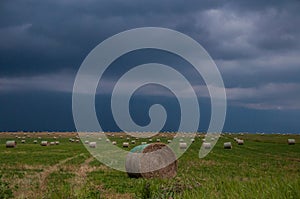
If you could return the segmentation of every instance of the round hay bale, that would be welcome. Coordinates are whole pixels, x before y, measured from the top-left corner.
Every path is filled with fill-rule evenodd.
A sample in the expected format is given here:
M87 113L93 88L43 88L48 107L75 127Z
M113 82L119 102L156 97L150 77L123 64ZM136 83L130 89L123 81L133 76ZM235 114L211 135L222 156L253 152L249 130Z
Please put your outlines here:
M15 148L17 144L17 142L13 140L9 141L6 141L6 148Z
M135 144L135 140L132 140L131 143L134 144Z
M296 142L295 139L288 139L288 144L291 145L295 145Z
M224 145L224 149L232 149L232 145L231 142L225 142Z
M48 146L48 141L41 141L41 144L39 145L44 146Z
M106 139L106 142L110 142L110 140L108 139Z
M160 143L149 144L141 145L134 147L127 156L125 166L127 173L129 177L137 178L141 177L146 178L172 178L176 176L177 172L177 162L176 157L174 153L166 144ZM173 162L163 168L161 168L161 165L165 165L170 162ZM155 168L160 168L159 170Z
M238 139L237 142L238 145L244 145L244 140L240 139Z
M182 139L180 139L179 142L184 142L184 140Z
M86 139L85 144L89 144L89 141L87 140Z
M25 144L23 143L27 142L25 140L21 140L21 143Z
M50 142L50 145L55 145L55 142Z
M171 143L173 141L171 140L167 140L167 143Z
M89 142L89 147L92 148L96 148L96 142Z
M34 140L33 143L36 144L37 144L37 140Z
M69 142L74 142L75 140L71 138L70 137Z
M38 139L41 139L41 137L38 137Z
M100 137L97 139L100 141L103 139Z
M81 141L78 139L74 141L77 143L79 143Z
M122 146L125 148L128 148L129 147L129 143L127 142L123 142Z
M143 145L147 144L147 142L141 142L142 146Z
M112 144L115 145L118 143L115 141L113 141Z
M59 141L55 141L55 144L58 145L61 143Z
M195 140L193 137L191 140L192 143L196 141Z
M183 142L179 143L179 148L182 149L186 149L187 147L187 143Z
M204 149L211 149L211 143L205 142L203 144Z
M155 141L160 142L161 140L159 138Z
M152 142L152 139L149 139L149 142Z

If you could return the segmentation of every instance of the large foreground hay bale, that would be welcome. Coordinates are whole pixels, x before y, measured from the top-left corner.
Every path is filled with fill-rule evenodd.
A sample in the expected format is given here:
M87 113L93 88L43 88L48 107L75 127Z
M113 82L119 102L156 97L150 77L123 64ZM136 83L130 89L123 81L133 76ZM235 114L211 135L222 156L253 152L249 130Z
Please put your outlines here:
M13 140L11 141L7 141L6 144L6 148L15 148L17 144L17 142Z
M140 145L133 148L127 156L126 159L125 167L129 177L133 177L136 178L140 177L147 178L152 178L156 177L161 178L172 178L176 176L177 172L177 162L176 157L173 151L166 145L162 143L154 143L152 144ZM166 165L165 167L161 168L160 169L161 165ZM171 164L167 165L168 162L171 162Z
M290 145L294 145L296 143L295 140L296 139L288 139L288 144Z

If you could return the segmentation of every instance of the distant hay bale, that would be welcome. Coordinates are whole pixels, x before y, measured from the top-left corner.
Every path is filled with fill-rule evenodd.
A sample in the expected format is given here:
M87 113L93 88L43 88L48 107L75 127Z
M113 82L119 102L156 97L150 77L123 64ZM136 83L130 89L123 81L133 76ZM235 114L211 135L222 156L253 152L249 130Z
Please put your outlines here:
M87 144L91 143L87 140L83 143Z
M244 140L240 139L238 139L237 142L238 145L244 145Z
M127 173L129 177L137 178L141 177L146 178L172 178L176 176L177 172L177 162L176 157L174 153L166 144L160 143L154 143L152 144L140 145L133 148L127 156L125 166ZM173 162L163 168L161 168L161 165L165 165L170 162ZM160 168L159 170L155 168Z
M168 143L171 143L173 141L171 140L167 140Z
M74 142L75 140L71 138L70 137L69 142Z
M50 145L53 145L51 146L55 145L55 142L50 142Z
M113 141L112 144L115 145L118 143L115 141Z
M147 142L141 142L142 146L143 145L147 144Z
M106 139L106 142L110 142L110 140L108 139Z
M193 137L191 140L192 143L196 141L195 140Z
M89 147L92 148L96 148L96 142L89 142Z
M77 143L79 143L81 141L78 139L74 141Z
M152 142L152 139L149 139L149 142Z
M58 145L61 143L59 141L55 141L55 144Z
M33 143L36 144L37 144L37 140L34 140Z
M41 139L41 137L38 137L38 139Z
M211 147L211 143L205 142L203 144L204 149L211 149L212 145Z
M182 149L186 149L187 147L187 143L183 142L179 143L179 148Z
M291 145L295 145L296 142L295 139L288 139L288 144Z
M132 140L131 143L134 144L135 144L135 140Z
M100 141L103 139L100 137L97 139Z
M27 141L25 140L21 140L21 144L22 142L23 144Z
M127 142L123 142L122 146L125 148L128 148L129 147L129 143Z
M15 148L17 144L17 142L13 140L9 141L6 141L6 148Z
M224 149L232 149L232 145L231 142L225 142L224 145Z
M125 139L130 140L130 138L128 137Z
M155 141L160 142L161 140L159 138Z
M180 139L179 142L184 142L184 140L182 139Z
M48 141L41 141L41 144L39 145L44 146L48 146Z

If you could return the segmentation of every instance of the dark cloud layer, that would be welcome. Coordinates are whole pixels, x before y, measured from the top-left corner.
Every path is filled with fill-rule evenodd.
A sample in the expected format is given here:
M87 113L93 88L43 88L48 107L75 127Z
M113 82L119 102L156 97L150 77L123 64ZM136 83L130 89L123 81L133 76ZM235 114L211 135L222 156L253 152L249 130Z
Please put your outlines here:
M176 0L152 1L135 0L131 1L116 0L108 1L70 1L66 0L46 1L4 1L0 2L0 95L10 97L23 95L32 101L27 103L21 101L2 101L1 106L6 107L5 112L10 118L15 118L17 126L26 127L20 113L7 108L16 105L21 109L35 101L27 95L48 95L55 93L61 95L68 95L72 92L72 88L75 75L85 57L94 47L107 38L122 31L137 27L156 26L174 29L190 36L202 44L217 64L223 77L227 92L229 108L229 118L236 118L240 110L248 110L243 114L244 122L255 114L261 115L262 122L256 123L256 129L242 122L238 125L228 118L225 128L230 129L244 128L253 131L261 129L270 130L273 123L280 120L272 117L269 111L282 112L278 115L292 118L296 115L294 111L300 109L300 78L300 30L299 26L300 16L300 0L279 1L219 0L193 0L188 2ZM68 109L66 117L66 125L56 124L57 128L73 129L72 119ZM45 107L46 111L42 112L36 111L38 118L53 120L51 111ZM294 126L290 130L295 130L296 126L292 121L284 120L282 126L275 126L273 130ZM70 98L59 98L59 101L51 99L53 103L70 105ZM172 60L182 64L181 69L187 74L194 74L183 62ZM141 55L136 62L147 61L148 57ZM173 62L163 57L155 54L158 60ZM194 81L196 87L202 87L203 81ZM122 64L126 65L135 62L123 60ZM44 125L36 125L40 130ZM9 126L2 125L3 130ZM49 128L45 123L44 127Z

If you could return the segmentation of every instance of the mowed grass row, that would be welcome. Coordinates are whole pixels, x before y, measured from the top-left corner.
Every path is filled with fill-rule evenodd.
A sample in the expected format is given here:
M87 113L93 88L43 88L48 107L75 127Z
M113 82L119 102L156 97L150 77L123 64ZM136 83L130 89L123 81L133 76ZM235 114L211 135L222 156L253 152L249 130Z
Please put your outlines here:
M5 142L13 138L0 138L0 173L2 177L1 181L9 184L3 189L11 189L15 198L300 198L300 144L292 145L287 145L287 138L294 138L299 141L300 135L232 135L222 136L209 155L202 159L198 157L199 150L202 143L202 138L197 137L195 141L183 156L178 160L178 175L173 179L129 179L125 173L111 169L91 157L82 143L70 143L68 138L59 138L60 145L43 147L38 144L33 144L34 138L27 138L25 144L18 143L17 148L5 148ZM223 142L232 141L233 149L223 150ZM233 141L234 136L245 140L245 145L238 145ZM117 141L119 147L127 139L123 138L112 137L109 139ZM149 139L138 139L135 145L131 144L129 149ZM168 138L159 138L166 143ZM55 139L47 138L48 142ZM98 144L105 141L101 140Z

